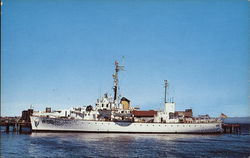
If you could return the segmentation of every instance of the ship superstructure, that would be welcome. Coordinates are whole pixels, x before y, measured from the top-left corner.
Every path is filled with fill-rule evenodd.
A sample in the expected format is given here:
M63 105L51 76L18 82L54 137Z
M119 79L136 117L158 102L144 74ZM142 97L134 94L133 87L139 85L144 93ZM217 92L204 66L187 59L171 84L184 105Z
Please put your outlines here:
M222 132L221 123L219 119L215 118L210 118L209 116L193 117L192 109L187 109L184 111L175 111L175 104L172 100L168 101L167 96L168 81L165 79L165 99L164 103L165 107L163 111L157 111L153 110L147 111L142 111L135 107L130 106L130 100L124 97L121 97L118 93L118 82L119 84L118 75L119 71L124 69L124 66L120 66L116 60L115 65L115 72L113 75L114 83L113 90L115 95L112 96L106 93L96 101L95 106L91 105L63 110L52 111L48 107L45 112L34 112L31 117L32 131L61 131L84 132L110 132L133 133L218 133Z

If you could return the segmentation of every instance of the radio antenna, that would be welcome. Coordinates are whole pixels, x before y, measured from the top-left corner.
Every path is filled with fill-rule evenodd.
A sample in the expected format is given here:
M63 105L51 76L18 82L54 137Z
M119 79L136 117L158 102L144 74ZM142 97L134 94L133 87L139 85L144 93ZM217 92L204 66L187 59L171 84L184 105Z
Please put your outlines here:
M167 103L167 92L168 84L168 80L164 80L165 84L165 91L164 102Z

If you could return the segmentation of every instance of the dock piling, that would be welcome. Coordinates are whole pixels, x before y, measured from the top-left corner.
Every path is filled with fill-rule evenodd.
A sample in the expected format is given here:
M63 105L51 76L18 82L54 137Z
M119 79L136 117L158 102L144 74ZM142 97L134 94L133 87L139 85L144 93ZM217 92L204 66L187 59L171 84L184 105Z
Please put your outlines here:
M230 133L230 134L234 133L238 134L241 133L241 128L239 124L224 124L222 125L223 131L223 133Z

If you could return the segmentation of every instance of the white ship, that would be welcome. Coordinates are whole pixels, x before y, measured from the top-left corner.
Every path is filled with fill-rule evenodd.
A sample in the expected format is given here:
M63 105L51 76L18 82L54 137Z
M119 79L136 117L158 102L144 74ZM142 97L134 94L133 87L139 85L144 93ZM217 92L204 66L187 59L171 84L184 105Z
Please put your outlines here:
M131 107L128 99L124 97L121 98L118 94L118 72L124 68L115 61L115 73L113 74L114 84L114 95L113 97L107 94L97 100L95 106L86 106L64 110L51 111L51 108L46 108L45 112L37 111L30 117L31 121L32 131L69 132L95 132L102 133L100 132L111 133L222 133L222 124L219 118L211 118L207 115L197 117L193 117L192 109L187 109L184 111L175 111L175 103L172 101L168 101L166 96L167 92L168 82L165 80L165 109L162 111L156 111L152 110L148 111L142 111L137 108Z

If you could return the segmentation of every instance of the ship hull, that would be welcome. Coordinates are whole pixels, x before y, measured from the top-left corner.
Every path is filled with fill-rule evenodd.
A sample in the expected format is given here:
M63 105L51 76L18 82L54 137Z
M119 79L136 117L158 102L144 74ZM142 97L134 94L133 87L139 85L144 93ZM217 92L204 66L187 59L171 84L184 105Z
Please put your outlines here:
M141 123L123 122L101 121L92 121L72 119L52 118L33 116L31 116L31 121L32 131L43 132L87 132L92 133L90 132L103 133L221 133L222 131L221 123Z

